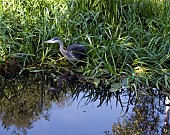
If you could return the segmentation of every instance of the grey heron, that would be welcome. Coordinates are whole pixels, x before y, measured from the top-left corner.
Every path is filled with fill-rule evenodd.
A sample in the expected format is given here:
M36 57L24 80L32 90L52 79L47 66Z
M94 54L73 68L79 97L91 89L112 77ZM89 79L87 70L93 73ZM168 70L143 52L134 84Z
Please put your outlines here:
M60 51L63 55L63 56L69 60L74 62L75 61L81 61L85 59L87 55L86 54L86 49L83 45L79 44L73 44L67 47L67 49L64 49L64 45L63 41L56 37L53 38L49 40L43 42L46 43L58 43L60 47Z

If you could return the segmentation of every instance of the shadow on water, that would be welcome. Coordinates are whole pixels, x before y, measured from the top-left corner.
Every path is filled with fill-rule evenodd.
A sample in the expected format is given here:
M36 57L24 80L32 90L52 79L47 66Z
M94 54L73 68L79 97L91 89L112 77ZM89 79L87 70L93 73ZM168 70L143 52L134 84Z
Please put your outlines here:
M114 111L116 106L120 106L121 108L119 120L116 122L112 122L113 124L109 126L112 127L110 131L107 130L100 134L109 135L119 135L134 134L138 135L153 134L169 134L169 119L167 120L165 113L165 106L164 104L165 96L162 95L158 98L154 96L150 96L140 93L139 94L137 99L134 92L134 91L125 88L115 92L111 92L109 86L99 85L96 89L96 87L93 83L87 82L81 77L74 73L70 72L66 72L65 74L61 75L53 71L48 71L48 73L44 72L35 73L29 74L24 74L24 75L14 79L6 79L0 76L0 121L2 124L2 128L0 134L10 134L12 129L13 134L27 134L29 129L33 129L36 122L40 121L41 117L50 122L51 109L54 105L60 108L67 108L68 106L72 106L72 103L77 102L79 106L83 101L83 106L86 106L95 102L97 102L96 107L99 108L106 106ZM164 126L164 116L167 122ZM114 101L116 105L112 105ZM109 119L112 121L112 117ZM55 125L52 127L55 128ZM89 110L85 110L85 112Z

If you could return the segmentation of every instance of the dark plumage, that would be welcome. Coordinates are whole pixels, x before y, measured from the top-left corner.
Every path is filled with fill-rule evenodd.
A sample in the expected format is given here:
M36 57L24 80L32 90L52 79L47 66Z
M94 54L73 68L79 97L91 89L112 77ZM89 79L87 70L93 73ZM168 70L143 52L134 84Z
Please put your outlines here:
M81 60L85 58L86 56L86 51L85 47L79 44L75 44L68 46L66 50L72 53L73 56L79 60Z

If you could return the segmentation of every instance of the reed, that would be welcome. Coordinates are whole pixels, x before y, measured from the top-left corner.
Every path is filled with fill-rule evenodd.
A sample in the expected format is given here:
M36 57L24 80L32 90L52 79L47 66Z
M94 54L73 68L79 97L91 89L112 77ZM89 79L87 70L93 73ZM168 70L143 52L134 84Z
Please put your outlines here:
M85 67L81 71L84 75L93 78L110 78L107 83L113 83L118 80L122 80L122 76L126 75L130 80L129 84L132 83L134 84L129 86L137 88L142 84L138 83L143 81L143 85L150 87L164 88L169 89L170 77L169 60L170 62L170 32L170 4L168 1L152 0L76 0L28 0L30 1L23 0L14 1L16 0L1 0L0 15L0 63L5 62L10 57L14 57L23 64L22 67L26 67L30 65L57 64L60 60L62 56L61 55L53 56L54 54L58 54L58 46L48 45L43 44L44 40L57 36L64 40L66 45L77 42L85 45L89 49L87 63Z

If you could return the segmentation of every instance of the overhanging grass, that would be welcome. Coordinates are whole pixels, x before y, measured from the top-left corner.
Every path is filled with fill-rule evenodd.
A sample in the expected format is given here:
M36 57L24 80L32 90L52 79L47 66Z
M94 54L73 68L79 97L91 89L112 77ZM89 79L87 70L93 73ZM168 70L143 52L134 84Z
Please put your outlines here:
M83 44L89 48L87 63L85 67L81 69L85 76L96 78L110 78L107 83L112 83L120 79L124 74L128 77L135 77L128 83L140 84L137 82L143 82L144 86L169 89L170 71L169 67L170 59L170 23L170 4L167 2L161 2L158 0L126 0L124 1L110 0L52 0L48 1L44 0L32 0L28 1L24 0L20 1L12 0L1 0L0 31L0 62L3 63L10 57L14 57L23 63L23 67L33 64L58 64L61 55L52 58L53 54L58 54L58 46L41 44L44 40L56 36L62 38L67 45L75 42ZM148 69L140 71L142 70L135 71L136 66L141 68L139 69Z

